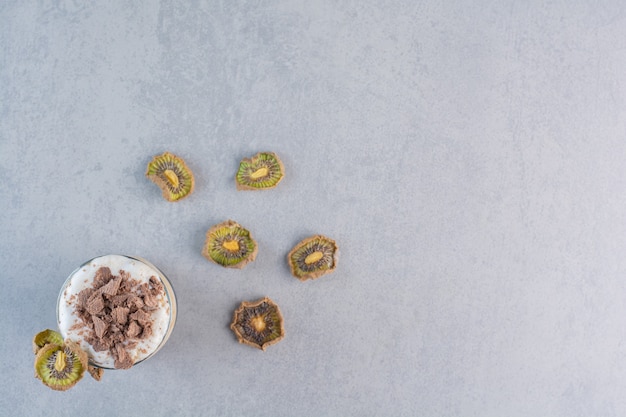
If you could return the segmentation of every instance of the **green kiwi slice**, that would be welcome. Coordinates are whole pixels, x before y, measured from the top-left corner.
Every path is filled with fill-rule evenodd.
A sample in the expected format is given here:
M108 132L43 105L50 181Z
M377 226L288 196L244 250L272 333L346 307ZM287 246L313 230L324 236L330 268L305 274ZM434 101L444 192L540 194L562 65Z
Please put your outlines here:
M335 241L322 235L316 235L303 240L294 247L288 254L288 261L291 271L294 276L302 281L310 279L314 279L334 271L337 265L338 255L338 248Z
M48 344L54 344L60 346L64 343L62 335L54 330L46 329L35 336L32 344L34 353L37 354L41 348Z
M203 256L212 262L228 268L242 268L247 264L255 260L258 248L256 243L248 230L244 228L236 222L229 220L211 227L207 232L205 244L202 251Z
M76 343L67 340L64 345L48 344L41 348L37 354L35 360L35 371L36 377L53 390L64 391L70 389L83 377L84 373L88 366L88 360L87 355Z
M146 176L158 186L161 188L163 196L166 200L173 202L182 199L191 194L194 188L194 178L192 172L185 163L183 159L166 151L164 154L155 156L147 166Z
M235 177L237 190L257 190L268 189L276 187L283 177L284 173L284 167L278 156L272 152L260 152L250 158L244 158L240 163L239 168Z
M264 350L269 346L278 342L284 338L285 333L283 321L283 317L277 304L267 297L254 302L242 302L240 306L235 310L233 320L230 326L236 335L240 343L246 344Z

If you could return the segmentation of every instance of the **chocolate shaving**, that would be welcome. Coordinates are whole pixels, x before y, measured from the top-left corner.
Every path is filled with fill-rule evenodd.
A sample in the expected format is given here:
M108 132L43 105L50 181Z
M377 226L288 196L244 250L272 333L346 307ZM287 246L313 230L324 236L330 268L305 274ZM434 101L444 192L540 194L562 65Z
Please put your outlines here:
M124 294L122 295L118 295L111 297L110 298L112 304L117 307L125 305L126 301L131 297L134 295L128 294Z
M110 340L98 339L93 337L89 337L85 340L90 344L91 344L95 351L99 352L111 350L111 342Z
M105 295L112 296L116 295L117 292L119 288L122 279L121 275L120 277L116 277L116 278L111 280L105 285L100 288L100 291Z
M130 310L129 308L125 307L115 307L112 311L112 315L113 321L117 324L122 325L126 324Z
M94 329L96 336L98 339L102 339L106 330L108 326L105 322L96 316L92 316L92 318L94 325Z
M128 354L124 348L121 344L116 344L113 353L115 360L114 365L116 369L128 369L132 367L133 361Z
M94 315L99 314L104 308L104 301L99 291L95 291L97 292L89 298L87 302L86 309L89 314Z
M164 288L162 283L155 276L151 276L149 280L150 283L152 287L150 293L155 297L164 292Z
M144 305L143 299L135 295L130 295L128 299L128 305L136 310L143 309Z
M144 294L143 301L144 305L148 308L152 310L152 309L156 309L158 306L158 302L156 298L149 293L145 295Z
M90 298L94 291L91 287L87 289L83 290L78 294L78 300L77 305L82 306L86 305L88 301L89 297Z
M137 321L140 325L145 326L151 321L150 314L142 310L138 310L132 314L131 313L130 318Z
M100 267L96 272L93 283L94 287L98 288L101 287L106 284L110 280L112 276L110 268L106 267Z
M153 331L152 330L151 323L149 323L149 324L143 327L143 330L140 337L141 338L143 339L148 338L152 335Z
M133 320L130 324L126 330L126 336L130 338L133 338L137 336L141 333L143 329L142 328L137 322Z
M76 311L88 332L85 339L98 352L109 351L115 360L114 365L116 369L127 369L133 366L134 360L128 353L128 349L133 349L139 340L147 338L152 335L153 320L149 312L159 307L159 297L164 297L164 287L156 277L151 277L148 283L140 283L133 279L126 271L120 270L118 276L112 275L110 269L106 267L100 267L96 273L92 287L82 290L78 295L77 300Z

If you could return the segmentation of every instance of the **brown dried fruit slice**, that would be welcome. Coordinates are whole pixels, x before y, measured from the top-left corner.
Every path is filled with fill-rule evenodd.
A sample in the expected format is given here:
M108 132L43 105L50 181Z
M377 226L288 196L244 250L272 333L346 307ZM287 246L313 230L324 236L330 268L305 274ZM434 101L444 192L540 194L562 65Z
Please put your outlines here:
M294 247L288 254L288 261L291 271L294 276L302 281L309 279L314 279L334 271L337 265L338 255L338 248L335 241L322 235L316 235L303 240Z
M177 201L191 194L194 188L194 178L192 172L182 158L176 156L168 152L166 152L161 155L156 155L148 165L146 175L153 182L162 189L162 193L164 198L171 202Z
M35 375L46 385L54 390L64 391L74 386L83 376L85 371L88 367L88 359L87 355L78 345L71 341L66 341L64 345L48 344L41 348L37 354L35 360Z
M240 343L246 344L264 350L269 346L282 340L285 334L282 315L277 305L270 298L266 297L255 302L242 302L240 306L234 313L233 321L230 326L235 333Z
M249 231L234 221L228 219L228 221L215 225L208 230L204 247L202 253L207 259L222 266L230 268L242 268L247 264L255 260L258 249L256 242L252 237Z

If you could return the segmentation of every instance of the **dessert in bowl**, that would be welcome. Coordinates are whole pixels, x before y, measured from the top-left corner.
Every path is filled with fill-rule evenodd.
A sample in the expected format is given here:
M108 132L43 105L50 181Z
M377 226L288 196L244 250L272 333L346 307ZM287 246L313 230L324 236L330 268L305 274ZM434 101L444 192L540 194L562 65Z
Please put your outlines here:
M68 276L59 295L57 306L57 319L60 332L64 339L77 343L88 355L90 365L106 369L127 369L151 357L167 342L175 325L177 309L174 291L167 277L151 263L141 258L122 255L105 255L87 261Z

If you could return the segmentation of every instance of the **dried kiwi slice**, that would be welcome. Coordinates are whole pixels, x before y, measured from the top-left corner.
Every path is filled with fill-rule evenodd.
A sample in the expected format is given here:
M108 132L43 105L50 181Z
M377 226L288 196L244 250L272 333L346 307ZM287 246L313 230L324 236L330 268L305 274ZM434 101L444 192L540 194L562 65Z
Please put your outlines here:
M35 336L33 340L33 350L36 355L42 347L48 344L54 344L60 346L64 343L62 335L54 330L46 329Z
M282 340L285 334L282 315L277 305L270 298L266 297L255 302L242 302L240 306L234 313L233 321L230 326L235 333L240 343L246 344L264 350L269 346Z
M269 152L261 152L250 158L244 158L241 162L235 178L236 182L236 186L238 190L257 190L274 188L282 180L284 173L284 167L281 161L275 153Z
M236 222L229 220L214 226L209 229L206 235L206 241L202 253L207 259L222 266L232 268L242 268L248 263L255 260L258 248L256 243L249 231L241 226Z
M322 235L317 235L303 240L294 247L288 254L288 261L291 271L294 276L302 281L309 279L314 279L326 274L333 272L336 267L337 263L338 248L335 241Z
M37 354L35 360L35 374L43 383L54 390L64 391L74 386L83 376L88 364L87 354L76 344L68 340L63 346L52 344L48 344L41 348Z
M155 156L148 165L146 176L162 189L162 193L164 198L171 202L177 201L191 194L194 188L194 178L191 171L182 159L166 151L164 154Z

